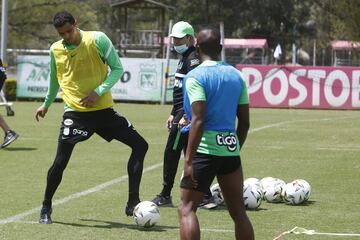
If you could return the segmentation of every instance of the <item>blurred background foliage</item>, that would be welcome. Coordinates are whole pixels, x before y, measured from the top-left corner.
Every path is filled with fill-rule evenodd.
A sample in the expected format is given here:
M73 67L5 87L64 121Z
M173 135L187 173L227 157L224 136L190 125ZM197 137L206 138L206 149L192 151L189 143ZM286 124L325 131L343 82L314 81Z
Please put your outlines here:
M327 48L332 40L336 39L351 40L355 41L360 40L360 1L355 0L228 0L157 0L157 2L171 6L176 10L166 10L165 29L158 29L167 33L167 24L170 18L175 22L179 20L185 20L196 26L215 24L222 21L225 27L225 38L266 38L271 49L275 49L278 42L290 49L292 42L296 43L298 48L311 49L313 40L316 40L318 48ZM8 48L27 49L48 49L52 43L59 38L52 25L52 18L55 13L62 10L66 10L70 12L77 18L80 28L86 30L100 30L108 34L113 41L117 40L120 26L119 21L123 20L118 15L118 11L111 7L111 3L120 1L100 0L17 0L9 0L8 27L9 33ZM133 9L128 11L128 27L134 29L160 28L156 23L157 12L152 10L145 12L141 9Z

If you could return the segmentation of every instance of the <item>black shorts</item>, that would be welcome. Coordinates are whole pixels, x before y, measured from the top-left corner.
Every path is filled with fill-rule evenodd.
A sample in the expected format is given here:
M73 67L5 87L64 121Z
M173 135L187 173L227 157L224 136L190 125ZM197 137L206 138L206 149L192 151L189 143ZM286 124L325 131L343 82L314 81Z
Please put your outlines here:
M226 175L235 172L241 165L241 161L240 156L218 156L196 153L196 154L192 162L194 179L198 182L197 188L195 190L206 193L208 193L210 186L214 180L215 176L222 175ZM183 178L180 184L180 188L186 188L187 185Z
M79 112L71 111L63 113L63 119L60 130L59 139L60 142L72 143L74 144L86 140L96 133L108 142L122 134L125 134L129 131L135 131L131 123L127 119L116 112L111 108L89 112Z

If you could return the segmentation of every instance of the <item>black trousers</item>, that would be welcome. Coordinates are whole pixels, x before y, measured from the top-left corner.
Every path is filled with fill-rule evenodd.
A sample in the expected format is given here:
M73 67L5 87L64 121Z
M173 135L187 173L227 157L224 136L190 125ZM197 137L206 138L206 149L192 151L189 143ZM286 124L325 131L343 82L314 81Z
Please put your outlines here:
M180 157L182 151L185 153L187 145L188 133L181 133L178 129L178 123L184 114L178 113L174 118L171 129L170 129L164 153L163 166L163 189L162 194L169 196L173 187L174 181L177 171Z

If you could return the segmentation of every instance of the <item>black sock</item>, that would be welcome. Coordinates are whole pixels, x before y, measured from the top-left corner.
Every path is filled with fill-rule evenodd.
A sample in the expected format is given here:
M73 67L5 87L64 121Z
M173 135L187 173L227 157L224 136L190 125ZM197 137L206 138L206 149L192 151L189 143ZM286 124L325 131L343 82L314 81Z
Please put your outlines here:
M43 207L51 208L52 206L52 201L50 200L44 200L42 204L43 204Z
M139 195L139 193L129 193L129 197L128 202L131 203L136 203L140 202Z
M51 201L62 179L63 172L67 165L74 147L75 145L73 144L58 142L58 146L56 156L54 161L53 164L48 171L46 188L45 190L45 194L43 204L43 206L51 207Z

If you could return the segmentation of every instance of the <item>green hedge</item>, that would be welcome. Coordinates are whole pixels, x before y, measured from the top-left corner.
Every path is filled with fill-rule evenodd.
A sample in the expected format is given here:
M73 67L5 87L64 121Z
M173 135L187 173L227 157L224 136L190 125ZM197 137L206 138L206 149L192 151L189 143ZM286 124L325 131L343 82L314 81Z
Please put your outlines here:
M12 101L16 100L16 79L12 78L5 80L4 89L6 98L8 101Z

